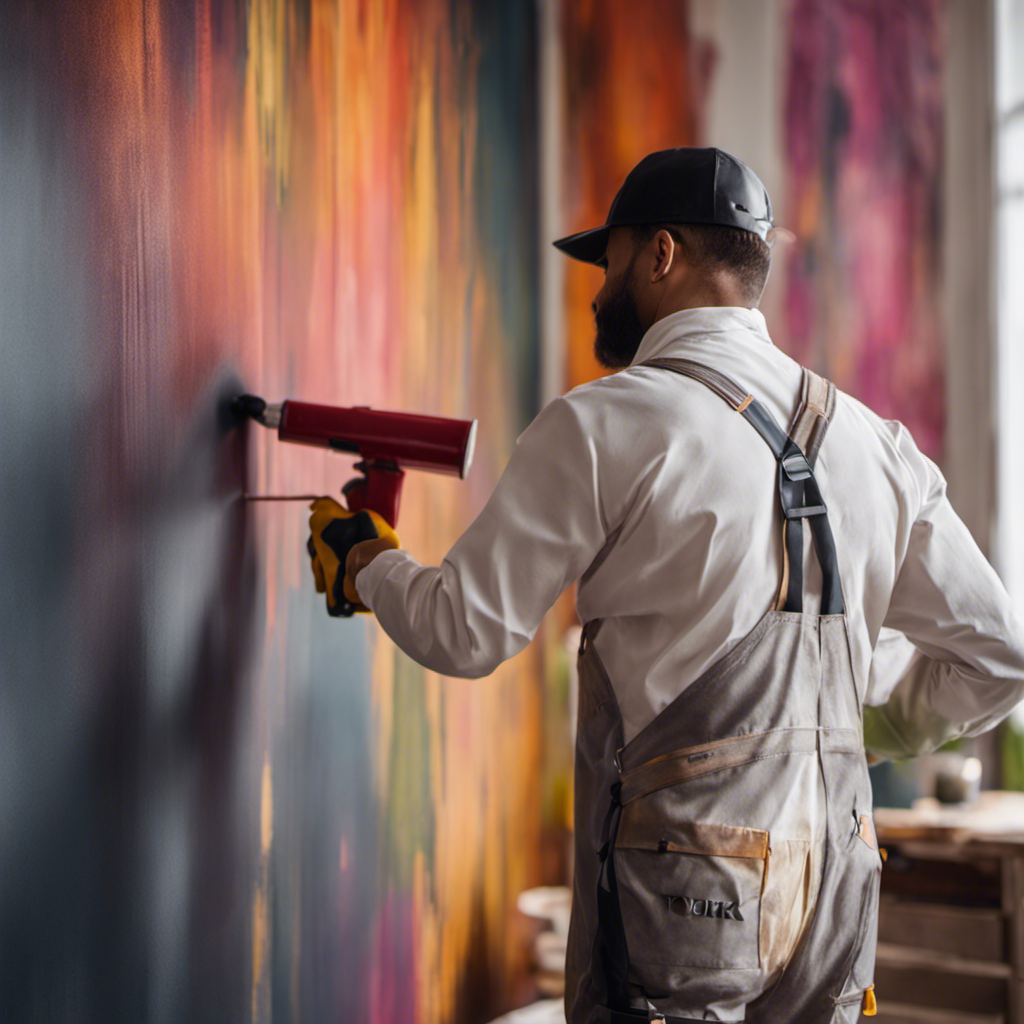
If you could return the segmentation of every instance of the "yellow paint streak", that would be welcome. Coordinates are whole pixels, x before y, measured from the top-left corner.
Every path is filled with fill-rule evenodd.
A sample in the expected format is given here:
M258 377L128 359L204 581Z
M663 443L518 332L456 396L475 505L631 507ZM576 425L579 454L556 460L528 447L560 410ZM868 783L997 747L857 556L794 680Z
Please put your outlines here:
M288 182L289 160L289 148L292 120L288 106L286 90L288 62L286 27L286 16L293 6L276 0L253 0L249 17L249 66L252 77L259 135L267 166L275 178L280 193Z
M257 888L254 896L252 913L253 917L252 977L251 996L251 1018L254 1023L260 1019L260 995L265 965L265 955L268 939L268 911L266 898L261 886Z
M269 913L269 860L273 836L273 796L271 768L269 758L265 757L262 765L260 795L260 820L259 824L260 840L259 873L252 904L252 965L251 1010L253 1023L265 1020L269 1011L269 987L268 956L270 936Z

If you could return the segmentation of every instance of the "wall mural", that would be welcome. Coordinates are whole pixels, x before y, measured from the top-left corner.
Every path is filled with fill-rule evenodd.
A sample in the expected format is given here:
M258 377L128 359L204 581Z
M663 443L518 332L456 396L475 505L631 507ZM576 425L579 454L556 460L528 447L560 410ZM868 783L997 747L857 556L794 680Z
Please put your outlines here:
M824 373L883 416L903 420L924 452L941 459L945 416L944 357L938 298L941 286L943 102L943 17L939 0L792 0L789 8L784 137L790 225L799 238L788 258L785 308L791 355Z
M22 2L5 6L0 56L0 400L10 419L0 437L0 551L5 573L0 634L0 1019L15 1021L476 1021L522 1000L526 950L513 908L515 893L539 881L538 778L513 766L538 762L543 733L539 651L529 649L484 681L443 681L400 655L371 619L328 620L308 572L305 504L244 505L240 493L337 493L353 460L279 444L266 431L233 427L223 401L243 387L261 395L480 418L480 444L467 482L409 474L398 528L406 548L435 565L487 498L519 432L536 410L535 171L534 29L532 4L478 4L463 0L95 3Z

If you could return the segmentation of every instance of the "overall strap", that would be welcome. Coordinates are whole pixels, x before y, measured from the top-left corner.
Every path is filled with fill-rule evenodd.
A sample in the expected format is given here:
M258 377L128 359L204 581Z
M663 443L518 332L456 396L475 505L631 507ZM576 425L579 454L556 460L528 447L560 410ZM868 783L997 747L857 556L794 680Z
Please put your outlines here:
M809 463L813 468L822 442L834 412L836 397L836 389L835 385L807 368L803 368L801 394L801 398L788 433L806 455Z
M804 370L800 401L789 434L785 433L765 406L732 379L711 367L689 359L656 358L637 365L668 369L700 382L720 396L749 422L771 449L778 463L778 485L784 520L784 569L780 601L785 594L784 611L802 612L803 518L810 521L815 550L822 570L823 587L820 614L841 614L844 610L834 542L826 510L812 467L830 421L835 402L835 386L808 370Z
M789 437L805 455L812 470L835 408L836 386L807 368L803 368L800 400L788 431ZM783 578L776 609L800 611L802 603L803 577L803 537L802 518L785 518L783 525L783 547L784 559ZM810 524L823 574L822 614L829 614L827 607L830 603L829 584L827 580L825 551L831 551L831 581L839 592L834 596L838 603L837 612L843 612L841 590L838 586L838 571L835 561L835 551L826 515L819 518L810 518ZM822 546L817 536L822 524L829 533Z

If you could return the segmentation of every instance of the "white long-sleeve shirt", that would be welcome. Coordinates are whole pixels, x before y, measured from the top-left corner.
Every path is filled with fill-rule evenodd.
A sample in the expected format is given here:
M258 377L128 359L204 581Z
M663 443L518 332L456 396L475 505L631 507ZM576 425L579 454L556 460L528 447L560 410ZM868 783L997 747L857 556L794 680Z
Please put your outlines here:
M426 567L404 550L385 551L357 575L355 587L393 641L414 660L445 675L483 677L530 642L549 606L576 579L579 619L605 619L596 644L619 702L627 742L685 688L746 635L777 598L782 564L782 538L774 456L752 427L704 385L663 369L636 365L655 356L691 358L726 373L756 396L786 428L797 404L802 369L771 342L761 312L733 306L679 310L655 323L645 334L630 368L580 386L550 403L523 432L489 501L438 567ZM999 579L946 499L944 478L899 422L884 420L842 391L815 467L834 533L857 679L878 709L866 716L867 744L885 757L920 753L958 735L972 735L993 726L1024 697L1024 630ZM805 609L816 612L822 579L816 560L805 559Z

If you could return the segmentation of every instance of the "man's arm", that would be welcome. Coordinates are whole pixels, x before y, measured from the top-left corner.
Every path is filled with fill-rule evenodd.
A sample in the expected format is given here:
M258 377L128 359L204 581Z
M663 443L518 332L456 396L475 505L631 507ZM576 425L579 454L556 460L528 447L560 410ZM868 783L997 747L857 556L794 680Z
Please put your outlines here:
M610 530L600 492L595 442L584 427L573 404L564 397L550 403L518 439L509 462L487 504L438 567L423 566L404 550L377 553L354 579L361 601L373 610L385 631L404 652L426 667L446 675L474 678L486 675L530 643L545 613L565 588L581 576L602 547ZM354 567L358 569L361 555L353 548Z
M872 664L868 695L888 695L881 705L864 707L865 747L884 758L903 758L928 752L957 737L978 735L1000 722L1024 697L1024 631L1003 585L947 499L946 482L936 466L919 451L901 427L900 448L920 486L923 499L912 529Z

